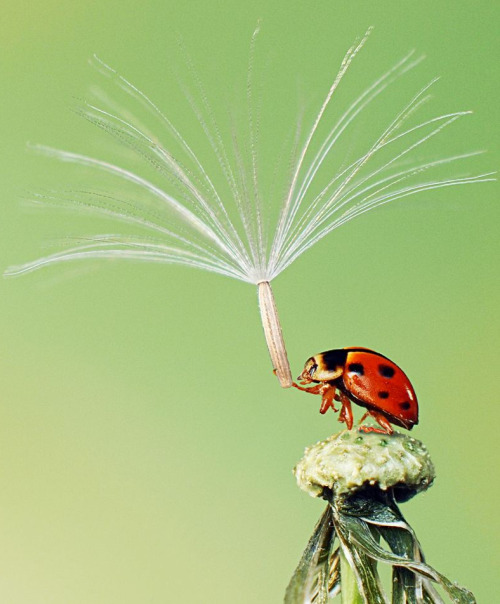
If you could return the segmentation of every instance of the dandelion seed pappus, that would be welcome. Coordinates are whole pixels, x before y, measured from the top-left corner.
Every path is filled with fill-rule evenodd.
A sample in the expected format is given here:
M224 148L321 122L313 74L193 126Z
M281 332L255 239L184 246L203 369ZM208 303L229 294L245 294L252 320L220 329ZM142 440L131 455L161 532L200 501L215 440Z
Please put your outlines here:
M184 61L185 72L192 77L183 85L187 120L201 136L196 147L186 132L187 124L178 124L148 95L97 56L90 62L99 74L99 82L75 110L83 118L115 140L121 158L118 163L107 157L93 157L82 153L40 145L30 146L37 152L83 169L80 176L86 184L91 171L99 188L72 186L67 191L34 194L33 205L61 207L103 218L102 230L78 237L66 236L61 250L7 269L5 275L18 275L69 261L117 259L181 265L205 270L257 286L261 320L273 368L282 387L291 388L293 381L271 283L310 248L347 222L387 203L443 188L495 181L493 173L445 175L441 170L468 161L481 152L453 152L426 158L421 149L471 111L456 111L418 117L438 79L408 84L395 112L378 121L376 104L397 91L397 82L407 79L423 58L412 51L379 71L372 81L364 83L349 101L336 106L337 90L368 39L371 28L347 50L325 88L322 102L310 112L300 112L285 132L295 132L280 153L289 170L276 170L271 185L265 186L268 148L259 126L263 117L279 112L282 99L265 98L256 50L260 27L259 23L251 36L246 82L236 108L243 107L243 122L235 121L228 136L225 126L231 112L220 115L188 55ZM361 399L366 406L383 411L391 421L408 421L387 401ZM359 119L372 126L351 156L341 151L356 137ZM105 226L109 220L126 226L126 231ZM134 164L122 163L124 149Z
M341 405L339 421L345 423L350 431L353 425L351 401L367 409L361 420L360 424L370 415L382 428L361 427L364 432L379 432L393 434L392 424L411 430L414 425L418 423L418 403L412 384L404 372L388 358L370 349L359 347L348 347L323 352L311 357L307 361L299 378L301 385L293 383L294 388L313 394L320 394L322 398L320 413L324 414L330 408L338 412L333 401L339 401ZM312 383L317 384L308 388L302 387Z

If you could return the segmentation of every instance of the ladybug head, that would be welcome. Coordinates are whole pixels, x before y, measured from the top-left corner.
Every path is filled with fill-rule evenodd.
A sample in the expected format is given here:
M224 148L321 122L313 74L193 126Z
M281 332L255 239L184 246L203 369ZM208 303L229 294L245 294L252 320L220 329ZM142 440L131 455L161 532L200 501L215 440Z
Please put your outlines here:
M328 353L320 353L308 359L305 364L304 369L298 379L305 383L330 381L339 377L343 371L343 365L338 362L332 363Z
M297 379L302 381L304 383L310 383L319 380L315 379L315 373L318 367L315 357L310 357L306 362L303 371Z

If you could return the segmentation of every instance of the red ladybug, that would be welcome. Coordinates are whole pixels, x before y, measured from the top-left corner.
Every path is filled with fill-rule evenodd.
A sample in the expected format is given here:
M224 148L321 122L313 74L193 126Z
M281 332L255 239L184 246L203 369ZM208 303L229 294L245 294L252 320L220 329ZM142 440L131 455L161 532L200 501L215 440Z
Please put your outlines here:
M370 349L358 347L349 347L320 353L308 359L299 378L301 386L293 382L294 387L309 393L322 395L320 413L324 414L330 407L337 412L334 401L340 401L342 405L338 421L346 423L348 429L352 429L353 421L351 401L367 409L360 423L368 416L373 417L383 430L366 427L364 431L374 431L393 434L391 423L411 430L414 425L418 423L418 402L413 388L406 374L394 363L386 357ZM317 384L309 388L301 387L311 383Z

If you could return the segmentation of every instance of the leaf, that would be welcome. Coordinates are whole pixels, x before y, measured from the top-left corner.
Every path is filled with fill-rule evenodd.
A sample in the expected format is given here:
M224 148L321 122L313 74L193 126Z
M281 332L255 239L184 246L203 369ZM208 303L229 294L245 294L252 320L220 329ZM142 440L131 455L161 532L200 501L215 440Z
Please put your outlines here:
M424 563L389 552L382 548L374 539L367 525L363 520L346 515L343 515L345 527L349 532L351 539L361 547L366 553L369 556L375 560L406 568L425 577L441 585L443 588L456 604L476 604L476 601L472 593L466 589L458 586L451 582L443 575Z
M285 604L301 604L309 600L313 589L315 580L317 580L317 589L316 604L326 604L328 597L329 569L329 561L332 545L335 538L335 532L333 524L331 507L328 505L325 511L317 524L298 565L287 587L284 600Z
M410 604L423 604L423 592L422 579L409 570L399 566L393 566L393 591L392 600L393 604L398 604L406 601ZM387 542L394 553L405 558L412 559L415 554L415 540L412 533L397 527L391 528L384 526L379 526L378 529L381 535Z
M333 598L340 593L341 584L340 567L340 549L338 546L334 551L334 539L331 540L331 548L332 552L329 558L328 564L326 565L329 573L327 583L327 595L329 598ZM318 576L318 580L317 584L313 590L311 596L311 603L318 604L323 601L317 598L324 597L324 593L320 593L320 581Z

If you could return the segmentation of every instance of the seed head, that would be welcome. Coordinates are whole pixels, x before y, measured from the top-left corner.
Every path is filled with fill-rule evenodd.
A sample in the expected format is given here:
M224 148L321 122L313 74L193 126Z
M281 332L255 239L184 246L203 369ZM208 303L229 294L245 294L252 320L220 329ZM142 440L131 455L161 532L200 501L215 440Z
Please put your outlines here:
M294 472L299 487L314 497L323 496L326 490L332 492L336 496L350 494L368 485L375 486L384 491L393 490L396 500L400 501L407 500L418 492L425 490L431 485L435 477L435 470L426 447L419 441L401 433L395 432L391 435L376 433L366 433L356 430L345 430L307 448L304 455L295 468Z

